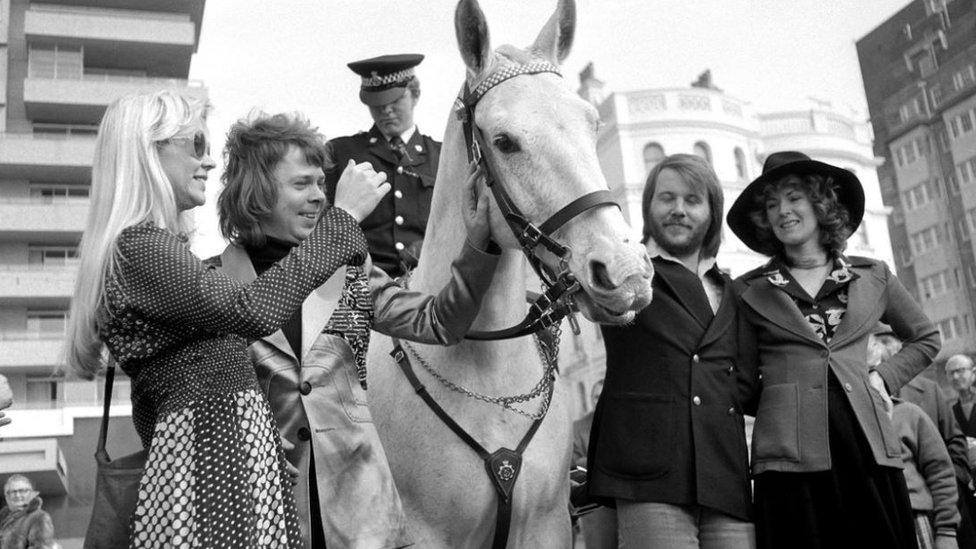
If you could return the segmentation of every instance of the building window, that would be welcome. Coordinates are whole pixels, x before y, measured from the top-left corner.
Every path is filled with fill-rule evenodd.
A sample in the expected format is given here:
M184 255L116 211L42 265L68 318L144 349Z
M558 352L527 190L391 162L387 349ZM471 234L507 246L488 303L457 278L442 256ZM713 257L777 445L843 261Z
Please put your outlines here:
M738 179L748 179L748 175L746 165L746 159L743 150L739 147L734 147L734 155Z
M707 143L703 141L699 141L694 144L693 150L694 154L704 159L711 165L712 163L712 156L710 148Z
M83 75L83 49L79 46L67 46L63 45L47 46L35 46L30 46L28 58L28 74L30 78L65 79L81 79Z
M929 91L931 102L933 107L936 108L942 103L943 97L942 87L937 84L931 87Z
M74 124L46 123L39 123L35 122L32 127L33 134L41 134L47 136L69 136L84 135L93 137L97 135L98 125Z
M53 246L29 245L28 250L28 264L33 265L55 266L72 265L76 265L79 260L77 246Z
M937 135L938 139L939 147L942 152L947 152L950 150L948 134L945 128L940 128Z
M959 91L972 84L976 81L976 74L974 74L974 67L971 65L957 72L953 76L953 83L956 91Z
M659 162L665 158L665 152L662 146L656 142L650 142L645 145L643 151L643 159L646 172L650 172Z
M39 335L58 335L64 333L67 319L67 312L62 310L27 310L27 332Z
M927 300L934 298L949 292L949 286L945 271L944 271L920 280L919 289L920 296Z
M88 200L90 193L90 187L86 185L78 185L39 183L30 182L29 187L29 195L32 202L49 203L74 201L77 200Z
M970 162L966 161L956 165L956 173L959 183L963 184L967 184L971 183L976 175L972 170L972 166Z
M61 383L59 379L51 377L42 377L34 378L28 377L26 380L26 401L28 405L44 407L58 403L61 399Z
M909 238L913 251L916 256L936 248L940 246L945 239L942 226L934 225L913 234Z
M969 111L962 113L959 117L960 135L968 133L973 131L973 122Z
M915 141L914 140L903 146L905 153L904 155L906 164L914 163L917 159L917 150Z
M952 194L956 195L960 194L960 190L956 179L954 174L948 174L945 179L946 185L947 190Z
M957 335L954 328L954 324L953 319L947 319L938 323L938 327L943 340L955 339Z

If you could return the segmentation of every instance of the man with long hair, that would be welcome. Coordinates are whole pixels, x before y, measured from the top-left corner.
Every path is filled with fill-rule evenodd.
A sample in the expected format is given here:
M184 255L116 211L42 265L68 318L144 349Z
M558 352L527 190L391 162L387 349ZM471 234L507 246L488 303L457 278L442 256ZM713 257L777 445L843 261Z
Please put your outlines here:
M755 365L741 346L737 296L729 276L718 268L715 261L721 238L724 193L711 166L698 156L680 154L667 157L650 172L643 194L644 239L654 266L654 299L629 327L606 326L602 327L607 353L606 383L595 413L589 450L589 494L616 501L620 546L662 549L678 545L711 548L754 548L754 535L743 412L754 391L751 375L739 375Z

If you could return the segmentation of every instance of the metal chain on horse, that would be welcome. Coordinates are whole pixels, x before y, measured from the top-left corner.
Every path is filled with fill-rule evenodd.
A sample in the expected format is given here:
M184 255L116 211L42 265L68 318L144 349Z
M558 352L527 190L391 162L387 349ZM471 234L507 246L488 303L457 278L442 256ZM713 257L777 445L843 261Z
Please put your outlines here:
M550 389L554 382L558 368L558 332L553 335L557 351L548 350L537 334L535 336L536 349L543 363L543 374L531 391L519 395L509 396L491 396L474 391L447 379L435 369L405 340L400 343L424 369L442 385L454 391L479 400L496 405L534 420L540 419L545 416L548 410L552 393ZM538 412L527 412L512 405L527 402L544 394L549 396L541 402Z
M551 234L577 216L593 208L606 205L618 206L608 190L599 190L582 195L559 210L540 225L535 225L523 214L511 198L501 182L495 178L485 141L475 122L475 108L478 102L493 87L507 80L521 75L545 73L561 74L556 66L546 61L537 61L519 65L510 65L492 73L472 91L466 83L456 101L455 112L462 123L469 161L475 161L483 167L486 182L507 223L512 231L534 271L546 287L545 291L534 301L523 321L514 326L501 330L469 332L465 338L475 340L494 340L516 338L556 325L568 315L574 333L579 333L578 323L573 316L576 309L572 295L582 287L569 269L570 248L552 238ZM554 273L536 254L535 249L541 245L556 256L559 262L559 273Z

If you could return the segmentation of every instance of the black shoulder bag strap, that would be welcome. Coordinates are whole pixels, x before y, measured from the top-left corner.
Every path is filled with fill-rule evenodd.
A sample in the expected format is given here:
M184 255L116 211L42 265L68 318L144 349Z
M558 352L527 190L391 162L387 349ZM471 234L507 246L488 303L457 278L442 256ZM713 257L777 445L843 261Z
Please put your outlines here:
M114 381L115 365L114 360L109 359L105 377L105 386L103 408L103 415L95 455L97 460L104 463L108 463L109 459L105 446L110 413L110 407L112 399L112 390Z

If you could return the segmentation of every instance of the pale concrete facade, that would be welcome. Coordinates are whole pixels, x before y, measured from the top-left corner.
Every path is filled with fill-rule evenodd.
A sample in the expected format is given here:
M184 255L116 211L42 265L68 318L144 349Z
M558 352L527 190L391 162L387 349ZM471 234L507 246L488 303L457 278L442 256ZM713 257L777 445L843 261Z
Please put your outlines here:
M190 62L198 42L205 0L58 0L49 4L20 0L0 0L0 372L9 378L16 402L8 414L14 422L3 429L0 445L0 482L11 473L25 473L36 483L55 522L58 537L64 547L78 547L87 523L94 479L93 453L101 411L102 381L84 382L67 380L56 369L60 361L65 320L77 274L77 248L88 216L92 157L97 126L108 104L120 95L170 88L206 99L207 90L201 83L188 80ZM115 455L133 451L140 446L129 417L129 384L124 375L116 382L110 450Z

